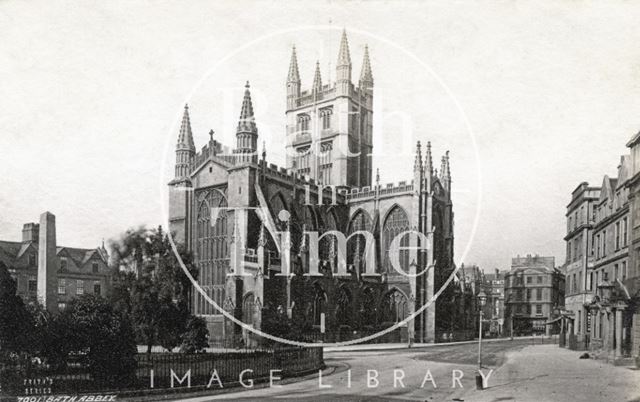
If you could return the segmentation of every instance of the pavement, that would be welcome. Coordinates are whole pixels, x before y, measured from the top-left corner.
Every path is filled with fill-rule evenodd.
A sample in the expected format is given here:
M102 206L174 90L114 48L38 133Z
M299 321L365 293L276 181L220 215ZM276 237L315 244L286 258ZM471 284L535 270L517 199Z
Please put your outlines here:
M482 391L470 390L460 390L451 395L453 400L457 398L466 402L497 401L532 401L539 402L572 401L577 402L608 401L640 401L640 370L633 367L616 367L601 360L577 358L584 352L571 351L554 345L525 346L522 350L507 352L505 363L494 371L490 379L488 388Z
M581 353L560 348L555 344L535 344L529 339L493 340L483 345L483 373L488 376L486 390L475 390L475 376L477 369L477 343L427 346L407 349L352 350L326 351L325 356L327 367L320 376L315 374L298 381L287 381L259 388L233 391L222 394L196 397L184 400L198 402L222 399L240 401L270 400L275 401L454 401L522 401L526 402L569 401L601 401L640 402L640 370L624 367L615 367L602 361L578 358Z
M471 344L477 345L479 340L475 339L476 340L449 342L429 343L412 343L410 346L405 343L391 343L369 344L357 344L341 346L328 346L323 348L325 353L355 351L373 351L410 349L437 348L445 346L453 346ZM557 336L546 337L540 336L520 336L512 339L517 341L524 340L529 340L533 344L557 343ZM509 338L487 338L482 340L483 344L496 342L500 343L509 340Z

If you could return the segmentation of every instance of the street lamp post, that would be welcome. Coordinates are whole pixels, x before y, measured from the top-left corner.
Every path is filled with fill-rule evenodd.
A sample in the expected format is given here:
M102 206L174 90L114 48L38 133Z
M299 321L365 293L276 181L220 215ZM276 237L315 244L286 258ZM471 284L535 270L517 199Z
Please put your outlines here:
M478 355L478 373L476 376L476 387L480 390L484 389L483 379L480 373L482 366L482 339L483 329L482 325L483 317L483 308L486 302L487 297L485 293L481 290L477 297L478 297L479 307L480 305L479 320L479 332Z

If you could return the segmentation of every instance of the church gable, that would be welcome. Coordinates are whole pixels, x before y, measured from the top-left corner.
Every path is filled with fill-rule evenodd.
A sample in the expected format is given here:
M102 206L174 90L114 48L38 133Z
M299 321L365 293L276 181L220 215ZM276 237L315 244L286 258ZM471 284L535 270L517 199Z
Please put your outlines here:
M200 166L201 167L193 172L191 178L194 188L214 186L228 183L229 174L228 169L222 162L214 160L209 160L209 161Z

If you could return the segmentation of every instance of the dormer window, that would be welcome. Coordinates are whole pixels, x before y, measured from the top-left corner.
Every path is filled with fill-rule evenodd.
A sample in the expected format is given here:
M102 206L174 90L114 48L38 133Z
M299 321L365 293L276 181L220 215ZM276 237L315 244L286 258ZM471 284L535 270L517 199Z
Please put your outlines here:
M36 266L37 264L37 255L35 254L30 254L28 257L28 262L29 266Z
M62 257L60 260L60 269L62 270L66 270L68 267L68 263L66 257Z
M99 273L99 264L97 262L93 262L92 265L92 272L95 273Z

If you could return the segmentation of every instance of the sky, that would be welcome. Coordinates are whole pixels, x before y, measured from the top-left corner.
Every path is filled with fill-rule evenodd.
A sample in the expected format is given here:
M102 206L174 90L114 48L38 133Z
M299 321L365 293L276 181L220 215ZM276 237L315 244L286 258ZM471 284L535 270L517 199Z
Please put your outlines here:
M412 180L414 143L431 141L437 168L444 151L450 150L455 220L455 262L476 263L488 270L509 268L511 257L526 254L554 255L558 266L564 262L565 211L573 189L582 181L599 186L605 174L614 176L626 143L640 128L640 3L621 1L494 1L490 2L354 1L277 2L271 1L23 1L3 0L0 9L0 240L20 240L22 224L37 221L44 210L56 214L58 245L93 248L132 227L166 225L166 185L173 173L174 149L184 103L189 103L196 148L204 146L211 128L219 141L232 145L245 82L250 81L260 139L265 141L269 162L284 166L286 78L292 45L296 45L303 89L310 87L316 60L320 62L324 82L333 78L341 30L347 30L353 64L353 81L359 78L364 46L369 45L374 81L374 168L380 168L381 183Z

